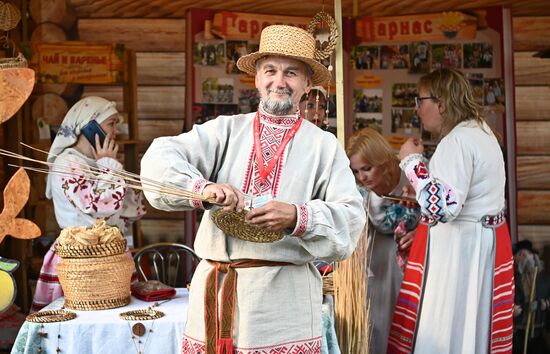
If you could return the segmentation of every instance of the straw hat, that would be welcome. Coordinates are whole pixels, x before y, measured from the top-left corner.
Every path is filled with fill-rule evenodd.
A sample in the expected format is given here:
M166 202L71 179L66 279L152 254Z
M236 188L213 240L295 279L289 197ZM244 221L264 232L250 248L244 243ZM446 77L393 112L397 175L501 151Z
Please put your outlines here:
M261 34L259 51L241 57L237 62L237 67L242 71L252 75L256 75L256 61L262 57L271 56L280 56L292 58L301 61L307 65L312 69L313 73L311 78L313 86L325 84L330 78L330 73L326 67L314 59L316 50L315 39L310 33L298 27L283 25L274 25L264 28Z

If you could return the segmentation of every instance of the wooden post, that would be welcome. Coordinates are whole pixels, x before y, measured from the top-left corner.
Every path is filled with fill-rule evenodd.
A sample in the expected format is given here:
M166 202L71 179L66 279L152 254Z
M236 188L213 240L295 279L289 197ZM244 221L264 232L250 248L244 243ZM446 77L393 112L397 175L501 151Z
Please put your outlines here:
M342 17L342 9L341 0L334 0L335 20L340 35L335 50L336 56L335 65L336 77L335 81L336 97L337 133L338 139L343 146L345 146L345 120L344 107L345 103L344 96L344 71L343 58Z

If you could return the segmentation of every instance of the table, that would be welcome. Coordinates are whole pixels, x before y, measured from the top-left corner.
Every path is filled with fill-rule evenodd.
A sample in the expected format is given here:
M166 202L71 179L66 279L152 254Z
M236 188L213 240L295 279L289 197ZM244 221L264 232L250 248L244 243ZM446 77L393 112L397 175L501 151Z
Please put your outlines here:
M57 346L61 349L61 354L92 354L96 353L107 354L111 353L116 354L136 353L140 351L144 354L151 353L180 353L182 343L184 327L187 317L188 297L188 289L177 289L176 297L154 308L164 312L165 316L159 319L146 321L129 321L121 320L118 313L139 309L144 309L153 304L152 302L145 302L132 297L130 304L124 307L106 310L90 311L74 311L78 316L74 319L66 322L44 323L37 323L25 322L19 332L12 350L11 354L33 354L38 353L38 348L42 346L42 353L56 354ZM142 337L132 339L131 326L137 322L141 322L145 326L146 332ZM46 307L45 310L58 309L62 307L64 298L59 298ZM47 337L40 336L39 332L47 332ZM61 333L59 342L57 337ZM148 331L152 328L153 332Z

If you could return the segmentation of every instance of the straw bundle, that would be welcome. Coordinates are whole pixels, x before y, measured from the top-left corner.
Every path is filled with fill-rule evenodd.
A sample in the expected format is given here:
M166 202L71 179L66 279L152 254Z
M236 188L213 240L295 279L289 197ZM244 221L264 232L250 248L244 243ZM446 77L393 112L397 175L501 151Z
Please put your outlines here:
M367 297L367 257L368 245L367 236L368 226L366 226L359 240L356 249L350 258L340 263L334 273L335 305L335 325L340 347L342 353L356 353L369 354L369 325Z
M65 297L65 306L77 310L96 310L113 308L127 305L130 301L130 283L132 274L135 270L134 263L125 253L125 241L117 228L107 226L104 221L99 221L90 229L79 227L63 229L57 241L56 252L61 259L56 269Z

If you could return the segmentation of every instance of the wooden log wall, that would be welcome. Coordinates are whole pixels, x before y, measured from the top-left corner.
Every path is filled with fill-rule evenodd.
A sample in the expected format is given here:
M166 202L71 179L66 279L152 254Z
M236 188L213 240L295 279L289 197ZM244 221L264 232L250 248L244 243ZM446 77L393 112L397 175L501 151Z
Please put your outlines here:
M515 74L517 157L518 206L519 240L527 239L532 241L537 249L542 252L547 264L550 257L550 78L550 57L544 58L538 57L541 51L550 51L550 38L547 33L550 29L550 17L513 17Z
M51 140L50 135L40 137L38 127L39 121L52 125L56 125L61 123L70 106L76 98L78 85L64 84L43 84L37 83L29 100L30 110L30 116L25 118L23 140L45 150L49 150ZM30 0L28 4L28 25L31 43L43 43L64 41L70 39L73 35L76 23L76 17L72 8L65 0ZM28 217L37 223L45 236L52 240L59 234L59 228L53 214L53 205L51 201L45 198L45 179L43 174L30 173L32 189L27 207ZM40 267L39 261L31 263ZM43 156L35 156L35 158L43 158ZM40 268L31 270L36 272Z
M91 19L78 19L77 27L80 40L103 43L120 43L136 51L137 65L137 80L138 84L137 95L139 151L141 156L155 137L176 135L182 132L185 118L185 19L127 19L113 18ZM156 210L148 205L148 213L140 224L142 237L145 244L163 241L184 242L184 213L170 213ZM122 90L119 86L84 86L83 96L97 95L116 102L119 109L122 109Z

